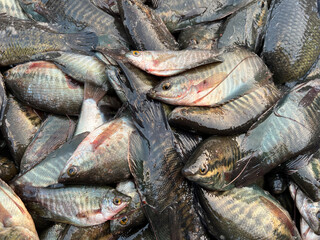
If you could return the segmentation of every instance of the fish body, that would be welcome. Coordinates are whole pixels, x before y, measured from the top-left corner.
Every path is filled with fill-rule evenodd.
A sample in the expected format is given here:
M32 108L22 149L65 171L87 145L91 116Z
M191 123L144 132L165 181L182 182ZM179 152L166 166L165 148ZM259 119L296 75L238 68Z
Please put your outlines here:
M270 195L262 189L256 186L250 186L252 187L235 188L229 191L221 192L208 191L204 189L199 188L197 192L199 196L199 200L201 205L205 211L204 220L208 228L209 232L219 239L301 239L300 235L295 225L288 212Z
M39 61L37 62L30 62L20 65L8 70L5 74L5 81L8 86L14 93L16 97L29 105L33 106L34 108L53 113L65 115L79 115L84 94L83 86L66 75L52 63L44 61Z
M230 100L239 97L255 88L257 85L266 83L271 77L271 73L261 59L257 55L242 48L233 48L218 56L225 60L221 63L213 63L192 69L178 75L166 78L149 92L149 96L153 98L172 105L193 106L214 106L222 104Z
M250 92L216 107L177 107L169 114L169 121L172 125L189 130L193 130L197 132L207 134L230 135L238 134L246 132L257 119L267 110L276 103L276 102L280 97L280 92L271 81L270 83L260 86Z
M23 11L18 1L14 0L15 1L9 0L1 0L0 3L0 14L5 14L8 16L14 17L20 19L29 19Z
M309 226L302 217L300 220L300 226L301 236L303 240L318 240L320 239L320 235L315 234Z
M299 0L288 0L280 1L278 0L273 2L268 19L264 44L263 49L262 56L267 65L270 69L276 82L281 83L300 80L307 72L315 62L320 54L320 50L318 47L318 43L320 40L320 22L317 4L317 1Z
M0 74L0 127L2 124L2 120L6 106L8 100L7 98L5 86L4 81L2 74Z
M125 55L129 62L143 70L151 74L159 76L172 76L192 68L214 62L220 62L219 56L219 52L215 51L201 50L183 50L179 51L135 51L129 52Z

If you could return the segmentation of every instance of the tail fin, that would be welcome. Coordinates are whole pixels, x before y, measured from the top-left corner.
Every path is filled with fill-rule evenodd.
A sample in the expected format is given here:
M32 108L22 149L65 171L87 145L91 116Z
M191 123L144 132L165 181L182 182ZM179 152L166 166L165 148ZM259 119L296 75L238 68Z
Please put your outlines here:
M90 51L94 50L97 45L98 41L97 35L93 32L81 32L77 33L73 33L65 34L65 38L68 50L70 50L74 51L88 54Z

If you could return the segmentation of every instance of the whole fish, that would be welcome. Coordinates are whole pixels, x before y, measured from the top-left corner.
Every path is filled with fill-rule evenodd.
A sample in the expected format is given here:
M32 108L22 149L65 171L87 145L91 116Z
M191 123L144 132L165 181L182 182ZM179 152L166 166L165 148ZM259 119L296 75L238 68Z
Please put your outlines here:
M205 212L203 219L210 233L218 239L301 239L300 235L294 223L289 214L272 196L262 189L256 186L250 186L252 187L235 188L229 191L221 192L208 191L200 188L198 189L199 201Z
M64 34L57 32L54 27L47 24L42 24L29 20L23 20L1 14L0 15L1 24L0 29L1 46L0 59L0 66L5 66L25 62L31 59L32 56L51 51L70 51L72 50L84 52L90 52L96 45L96 35L91 32L87 32Z
M58 68L52 63L44 61L39 61L37 62L29 62L15 67L6 71L4 75L6 84L13 92L16 97L34 108L53 113L65 115L77 115L80 113L81 105L83 101L84 92L83 91L83 86L74 80L67 76Z
M0 14L5 14L8 16L14 17L20 19L28 19L28 18L20 6L18 1L14 0L1 0L0 3Z
M219 62L223 61L219 57L219 51L197 50L182 50L180 51L133 51L129 52L125 55L129 62L143 70L151 74L159 76L171 76L202 65L208 64L214 62Z
M50 220L64 223L68 223L77 226L91 226L103 223L109 220L120 211L126 207L130 202L132 198L120 193L114 189L109 187L99 187L77 186L54 188L37 188L28 186L20 193L20 197L24 200L29 208L36 212L37 216Z
M257 55L242 48L233 48L218 56L225 60L221 63L213 63L192 69L176 76L166 78L149 92L149 96L153 98L172 105L197 106L215 106L221 104L238 97L252 90L258 85L262 85L267 82L271 77L271 73L261 59Z
M309 226L301 216L300 223L300 229L302 240L320 240L320 235L315 234Z
M119 182L130 177L130 173L127 160L129 139L134 127L130 118L128 117L120 117L122 118L117 118L102 125L90 133L82 142L74 152L60 172L59 181L61 183L99 183L103 184Z
M11 179L17 175L18 171L14 163L8 156L4 155L1 154L0 159L0 179L1 179L6 182L10 181Z
M318 1L298 0L273 0L268 20L265 38L262 55L263 58L273 74L274 80L279 83L294 81L301 79L307 72L317 59L320 53L320 49L318 47L318 43L320 40L320 25Z
M212 22L223 18L235 12L239 9L249 4L253 0L222 0L218 1L198 0L191 0L187 2L184 0L176 0L174 1L160 1L158 6L155 11L163 20L167 26L170 31L176 31L201 23Z
M7 184L0 179L0 238L3 239L35 239L35 240L39 239L38 235L36 231L34 223L29 213L24 204L21 200Z
M9 96L8 101L4 115L2 123L2 132L4 136L12 156L14 160L17 164L19 166L24 153L26 149L32 140L34 136L40 127L41 119L37 113L30 107L24 105L11 96Z
M239 149L242 140L245 135L240 135L238 136L214 136L207 139L200 143L199 145L192 154L182 170L182 174L189 180L195 182L205 189L212 190L228 190L234 187L231 185L226 186L225 181L226 176L223 173L232 170L235 164L237 159L241 158L241 153Z
M291 196L295 203L295 205L298 209L302 217L310 227L315 234L320 234L320 202L314 202L303 193L294 183L290 183L289 189L290 191Z
M169 121L172 125L206 134L231 135L243 133L247 131L253 123L255 123L260 116L273 105L274 105L281 95L279 91L271 81L270 83L260 86L248 93L238 98L229 101L219 106L213 107L177 107L169 114Z
M160 17L154 13L154 11L141 3L139 0L118 0L118 5L123 24L128 34L131 38L137 50L178 50L178 44L165 25Z
M53 152L48 155L47 157L32 168L22 174L21 173L12 180L10 184L12 188L16 191L23 191L25 186L40 187L46 187L58 184L58 178L67 161L72 155L78 146L89 133L83 133L74 137L69 141L65 143L59 148Z
M7 98L5 86L2 74L0 72L0 126L2 125L2 121L3 117L7 102Z
M43 160L49 154L53 151L58 148L62 145L68 140L72 137L75 127L75 122L70 119L63 117L58 116L50 115L42 124L38 131L35 135L32 141L28 146L21 160L20 167L20 171L24 172Z

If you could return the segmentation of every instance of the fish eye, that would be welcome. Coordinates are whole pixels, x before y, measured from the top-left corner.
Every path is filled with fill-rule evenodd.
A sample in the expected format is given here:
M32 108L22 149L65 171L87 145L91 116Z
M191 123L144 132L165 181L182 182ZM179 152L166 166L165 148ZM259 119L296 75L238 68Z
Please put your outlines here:
M76 175L77 173L77 168L74 166L72 166L68 168L67 173L70 177L72 177Z
M319 210L316 214L317 219L320 221L320 212Z
M134 51L131 53L135 56L139 56L140 55L139 51Z
M203 164L199 169L199 171L201 175L205 175L208 171L208 165L207 164Z
M120 198L115 198L114 197L113 202L115 205L120 205L122 202Z
M262 1L261 6L261 8L264 8L264 3L265 5L264 1Z
M162 89L165 90L169 90L171 88L171 84L169 83L165 83L164 85L163 83Z
M126 216L124 216L120 221L121 226L122 225L126 225L128 221L128 217Z
M9 72L7 71L3 73L4 78L5 77L8 77L9 76Z

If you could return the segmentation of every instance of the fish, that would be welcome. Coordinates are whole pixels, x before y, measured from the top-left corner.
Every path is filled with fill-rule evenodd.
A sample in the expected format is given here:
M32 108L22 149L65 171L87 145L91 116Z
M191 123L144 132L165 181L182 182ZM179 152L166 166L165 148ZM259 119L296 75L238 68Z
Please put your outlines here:
M23 20L8 16L4 14L0 14L0 19L1 23L0 30L0 36L2 40L1 44L0 61L0 66L9 66L7 65L22 63L28 61L32 56L51 51L78 51L88 53L96 47L97 38L95 34L91 32L85 32L64 34L57 31L54 26L50 26L48 23L42 24L29 20Z
M320 234L320 202L314 202L309 198L292 182L291 182L289 186L289 188L291 196L295 203L295 205L299 211L302 217L310 227L315 234Z
M6 107L8 99L6 94L6 90L3 77L1 73L0 75L0 126L2 125L2 121L5 109L6 109Z
M6 14L6 15L20 19L28 19L28 18L22 9L18 1L14 0L1 0L0 3L0 14Z
M144 5L137 0L118 0L118 6L122 21L127 33L131 38L136 50L178 50L178 44L165 25L162 21L162 19L155 14L153 10Z
M5 155L8 155L2 153L0 157L0 179L1 179L6 182L10 181L11 179L17 175L18 171L11 157Z
M66 163L78 146L85 138L89 133L87 132L78 135L74 137L65 143L59 148L52 152L44 159L32 168L23 173L20 172L14 179L10 181L10 185L16 192L23 191L25 186L38 187L43 187L43 188L58 184L58 179L61 171Z
M18 0L16 1L20 4L19 5L23 11L24 14L27 15L27 18L32 19L35 21L42 22L49 22L47 18L43 15L40 14L36 12L36 10L38 7L40 2L35 0Z
M53 151L58 148L62 145L68 140L72 137L75 127L75 122L69 118L63 117L61 116L49 115L46 120L44 120L35 136L26 149L20 163L20 172L24 172L31 168L41 161Z
M127 59L130 63L147 72L154 75L159 76L171 76L202 65L208 64L214 62L220 62L224 61L218 56L220 55L219 51L197 50L181 50L179 51L133 51L129 52L125 55Z
M35 239L35 240L39 239L38 235L36 231L34 223L29 213L24 204L21 200L9 186L4 182L0 178L0 224L1 222L0 229L0 238L3 239Z
M66 75L52 63L44 61L37 61L35 62L30 62L22 64L10 69L4 73L5 81L8 87L18 99L37 109L57 114L74 116L75 115L79 115L84 95L83 86L79 83Z
M304 76L315 62L320 54L320 50L318 47L318 43L320 40L320 22L317 1L299 0L277 0L272 3L269 15L266 30L265 39L261 56L273 74L274 82L281 83L302 80Z
M300 217L300 229L301 235L303 240L318 240L320 239L320 235L315 234L309 226L302 217L301 219Z
M233 14L225 21L221 27L220 31L222 36L218 40L217 47L220 48L224 46L230 46L234 45L243 46L252 51L258 53L261 51L266 28L265 26L267 22L268 10L268 0L255 0L250 3L246 6Z
M121 193L110 187L72 186L67 187L45 188L38 188L27 186L20 195L29 208L36 212L37 215L48 220L71 224L79 227L91 226L101 224L109 220L120 211L126 207L130 202L131 198Z
M169 122L171 125L200 133L207 134L228 135L232 135L244 133L255 123L260 116L271 107L280 99L281 93L274 84L271 82L261 86L257 86L257 88L244 95L229 101L219 106L213 107L177 107L169 114Z
M39 116L32 108L23 104L17 100L13 96L9 96L2 122L2 132L5 139L8 147L10 151L11 155L18 166L20 166L20 162L26 149L32 140L34 136L39 129L41 124L42 119Z
M115 183L126 179L130 177L130 171L127 161L129 138L134 130L134 127L130 117L124 116L105 123L90 133L77 148L65 164L64 168L61 171L58 181L63 184L82 183L106 184L111 183Z
M269 190L269 192L273 195L277 195L281 194L286 191L286 190L288 186L288 181L284 175L280 173L272 173L267 176L267 182Z
M165 103L173 105L192 106L217 106L251 91L256 86L268 82L271 77L271 73L261 59L255 54L245 49L236 47L236 48L227 49L226 52L218 56L225 60L221 63L213 63L195 68L187 71L176 76L165 78L155 87L148 93L150 97Z
M197 193L200 203L204 210L205 214L203 218L210 233L218 239L301 239L299 232L289 214L272 196L262 189L255 185L247 187L239 188L233 188L232 190L223 192L210 191L200 188L197 189Z
M243 134L238 136L212 136L201 142L193 152L181 171L184 177L191 181L196 183L200 186L208 190L213 190L224 191L232 189L235 186L231 184L227 185L225 182L227 177L224 173L233 169L233 168L236 163L237 159L241 158L242 154L240 151L240 145L243 139L244 135Z

